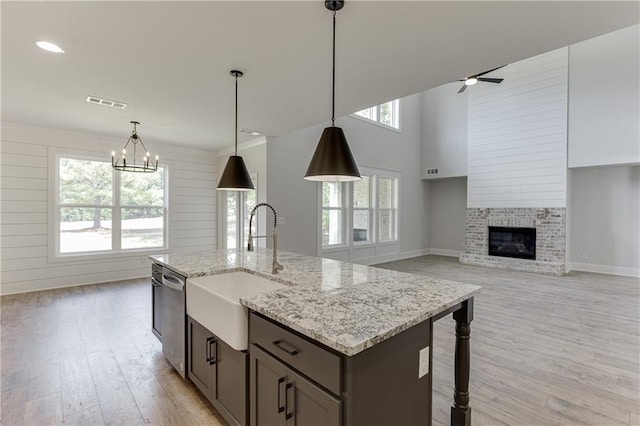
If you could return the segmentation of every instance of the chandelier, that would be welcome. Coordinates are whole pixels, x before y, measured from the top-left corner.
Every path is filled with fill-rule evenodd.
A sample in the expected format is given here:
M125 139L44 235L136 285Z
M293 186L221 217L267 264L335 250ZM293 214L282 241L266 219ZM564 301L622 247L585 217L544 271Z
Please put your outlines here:
M155 162L151 161L150 154L147 150L137 132L137 125L141 123L135 121L130 121L133 125L133 130L131 135L122 150L121 156L117 157L115 151L112 151L112 167L117 170L131 172L141 172L145 173L157 171L159 157L155 155ZM132 153L127 154L127 149L131 143L132 147ZM138 151L142 151L142 157L141 161L138 161ZM139 149L138 144L140 144L141 150Z

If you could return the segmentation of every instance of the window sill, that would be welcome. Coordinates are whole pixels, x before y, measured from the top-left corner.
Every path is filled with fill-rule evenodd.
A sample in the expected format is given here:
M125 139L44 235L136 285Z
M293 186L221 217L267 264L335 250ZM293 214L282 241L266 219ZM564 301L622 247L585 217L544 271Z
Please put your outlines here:
M373 125L398 133L402 133L401 129L386 125L381 123L377 121L370 120L366 118L353 114L352 114L348 116L372 125Z
M49 263L63 263L67 262L86 263L94 263L97 261L124 259L129 259L133 257L147 256L155 254L165 253L169 250L167 246L162 248L144 249L133 249L124 251L112 252L96 252L80 254L76 253L68 254L60 254L53 256L49 256Z

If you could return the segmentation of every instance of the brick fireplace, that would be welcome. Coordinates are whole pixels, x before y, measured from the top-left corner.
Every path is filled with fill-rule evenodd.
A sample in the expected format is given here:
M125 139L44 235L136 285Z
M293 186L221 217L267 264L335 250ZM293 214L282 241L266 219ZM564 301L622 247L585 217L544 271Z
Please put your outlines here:
M468 208L466 212L465 245L465 253L460 256L461 263L506 269L549 274L554 275L561 275L565 274L566 228L566 208ZM514 257L494 256L489 255L489 227L535 229L535 259L527 259Z

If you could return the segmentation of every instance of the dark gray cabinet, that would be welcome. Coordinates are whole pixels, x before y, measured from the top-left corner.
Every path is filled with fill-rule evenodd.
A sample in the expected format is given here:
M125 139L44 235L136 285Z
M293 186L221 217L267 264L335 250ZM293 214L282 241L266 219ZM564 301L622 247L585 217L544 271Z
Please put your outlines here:
M311 382L255 345L251 348L250 361L250 371L251 425L256 426L292 426L296 425L303 426L337 426L341 424L341 401L317 385Z
M199 323L192 318L188 317L187 335L188 333L188 377L226 419L231 425L247 425L247 378L248 360L246 352L237 351L220 339Z
M251 312L249 333L250 349L250 421L252 426L322 426L347 425L352 426L431 425L431 375L428 368L419 368L421 363L431 366L432 320L426 320L370 348L352 356L345 356L301 334L255 312Z
M152 287L152 333L162 342L162 327L161 312L163 289L161 282L162 280L162 267L156 264L152 264L152 277L151 281Z

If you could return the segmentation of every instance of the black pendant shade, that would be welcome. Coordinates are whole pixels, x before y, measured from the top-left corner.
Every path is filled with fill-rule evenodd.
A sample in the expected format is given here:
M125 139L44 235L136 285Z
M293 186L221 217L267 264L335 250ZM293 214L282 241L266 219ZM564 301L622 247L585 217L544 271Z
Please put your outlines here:
M230 156L217 186L217 190L238 191L247 191L255 189L245 164L242 157L237 155L237 150L238 143L237 139L238 131L238 78L243 76L243 72L237 70L233 70L229 72L235 79L235 151L234 155Z
M217 188L219 190L244 191L254 190L253 184L242 157L235 155L229 157L228 161L219 181Z
M308 180L317 181L352 181L361 179L358 168L345 137L343 130L339 127L332 126L324 129L319 142L314 153L304 178Z
M360 180L361 176L342 129L335 126L335 80L336 12L344 7L344 0L325 0L325 7L329 10L333 12L333 53L332 86L332 117L331 115L332 126L325 128L304 177L306 180L317 181L340 182Z

